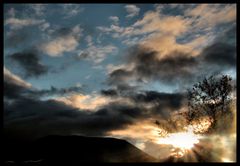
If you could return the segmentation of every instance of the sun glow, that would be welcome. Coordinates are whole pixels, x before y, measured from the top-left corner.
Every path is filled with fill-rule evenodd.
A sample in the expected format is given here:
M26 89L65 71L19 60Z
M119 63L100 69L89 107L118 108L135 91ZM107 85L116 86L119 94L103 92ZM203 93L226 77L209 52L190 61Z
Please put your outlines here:
M193 129L192 127L188 127L187 131L175 133L170 133L168 134L164 137L160 137L157 142L159 144L164 144L171 145L173 146L172 150L172 154L171 155L176 157L180 157L184 156L184 154L193 148L195 144L198 144L201 137L200 135L194 134Z
M165 137L163 137L158 140L158 144L170 144L177 148L186 149L191 149L194 145L195 144L199 143L199 140L200 136L193 133L193 131L190 127L186 132L173 133L169 134Z

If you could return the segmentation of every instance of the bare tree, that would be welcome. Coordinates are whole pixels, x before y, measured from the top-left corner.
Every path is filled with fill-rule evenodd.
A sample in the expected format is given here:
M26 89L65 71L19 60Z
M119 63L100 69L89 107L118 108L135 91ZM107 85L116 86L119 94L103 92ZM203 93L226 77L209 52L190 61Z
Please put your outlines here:
M187 116L188 121L190 122L199 118L203 116L207 116L211 118L212 122L212 127L210 128L214 128L216 124L217 120L216 116L219 114L227 113L229 109L227 109L229 104L231 100L230 93L232 91L232 87L231 82L232 78L230 76L226 75L221 75L223 76L211 76L207 78L204 78L203 81L199 82L198 83L194 85L192 89L188 90L188 106L189 110Z

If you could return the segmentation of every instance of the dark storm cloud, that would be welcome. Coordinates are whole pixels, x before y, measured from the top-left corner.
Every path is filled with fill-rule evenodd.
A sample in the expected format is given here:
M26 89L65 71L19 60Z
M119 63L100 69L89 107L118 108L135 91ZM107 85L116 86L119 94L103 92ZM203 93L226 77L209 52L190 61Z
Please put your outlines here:
M236 24L233 25L229 27L231 28L228 29L223 33L218 36L214 41L214 43L223 42L229 44L233 46L236 46Z
M204 72L206 76L209 72L213 74L219 74L225 70L228 69L235 69L236 67L236 25L233 25L223 33L216 37L212 44L211 44L203 49L199 56L198 60L201 66L201 70L203 74Z
M132 107L125 105L114 103L109 104L98 110L91 112L77 109L60 102L53 100L47 100L45 101L30 97L28 96L35 92L31 89L17 84L15 80L11 80L6 78L4 80L4 87L8 87L4 92L4 96L7 96L14 100L14 102L4 103L4 125L5 133L10 136L17 137L30 137L28 138L41 137L50 134L72 134L95 135L103 135L107 131L123 127L127 124L133 123L135 119L140 113L140 109L136 107ZM10 90L14 90L14 92ZM24 95L27 93L28 95Z
M25 52L19 52L9 55L9 59L10 58L15 61L24 69L25 73L25 77L37 77L39 76L47 73L49 69L48 67L44 65L40 62L40 58L37 53L31 51L27 51Z
M179 78L188 78L191 74L191 68L197 64L196 60L194 58L177 51L172 53L172 55L168 55L167 57L160 60L157 59L157 52L145 50L141 50L138 53L139 49L135 54L136 55L133 60L132 62L136 63L135 70L135 71L138 75L141 79L141 77L170 82L172 82Z
M109 97L116 97L120 96L122 97L126 96L129 96L129 94L134 94L139 90L140 86L134 85L130 85L126 82L119 82L114 84L115 86L114 88L103 90L100 91L101 95Z
M109 89L105 90L102 90L101 93L105 96L107 96L113 99L114 98L122 98L130 102L135 106L137 111L139 109L138 113L136 112L133 114L138 115L139 115L138 118L157 117L165 118L169 118L172 111L177 111L181 108L187 104L186 99L186 94L184 93L165 93L154 91L121 91L118 89ZM110 106L114 105L114 103L109 103ZM151 107L146 107L149 106Z
M5 80L4 81L4 95L6 98L13 99L21 98L25 97L33 99L39 99L43 97L56 96L62 96L76 93L80 93L83 92L83 88L74 86L65 88L56 88L52 86L50 89L45 89L39 90L31 88L27 88L23 86L19 85L16 85L13 81Z
M137 106L132 106L125 104L124 104L117 102L111 102L106 105L104 105L102 109L100 109L97 113L97 115L110 115L123 116L127 116L129 118L135 118L140 116L141 114L142 116L142 112L141 108L140 108L136 105Z
M101 90L101 94L105 96L117 96L118 94L117 90L113 89L109 89L105 90Z
M170 118L172 112L177 111L184 106L186 106L186 94L182 93L163 93L155 91L142 91L144 92L134 94L130 94L129 97L130 97L132 101L134 101L136 105L140 104L141 102L142 106L144 106L150 104L151 106L151 108L142 111L146 114L143 116L148 117L153 117L157 118L158 117L166 119Z
M179 108L183 105L184 99L186 99L186 94L182 93L165 93L154 91L146 91L136 92L132 91L131 93L120 93L122 92L118 89L108 89L106 90L101 90L101 94L105 96L114 97L122 97L127 98L130 100L131 100L136 103L136 106L139 103L152 103L156 105L156 104L162 107L174 109L178 109Z
M206 62L210 64L217 65L221 67L234 67L236 64L236 47L225 43L217 42L219 43L215 43L205 48L202 53L203 58L204 62Z
M131 97L137 102L147 102L156 103L156 102L162 107L175 108L180 108L185 97L184 94L178 93L164 93L153 91L147 91L143 92L133 96Z
M134 68L131 70L122 69L118 69L109 74L109 83L117 83L131 80L129 79L134 79L141 83L143 79L152 80L158 80L169 83L176 83L177 80L182 79L188 79L192 76L193 69L198 63L195 58L185 54L177 51L173 52L165 58L159 60L158 55L159 53L153 50L139 46L136 46L130 50L130 52L127 58L127 63L134 64Z
M124 69L117 69L110 73L110 77L109 82L111 84L119 83L118 84L129 80L129 78L131 78L133 74L133 72L132 71L128 71Z
M133 100L137 103L141 102L144 104L142 105L150 103L152 106L152 108L151 108L148 116L150 117L154 117L156 119L163 119L167 120L167 119L171 118L171 113L173 113L175 111L179 111L181 108L186 106L187 105L186 94L182 93L163 93L155 91L146 91L133 96L132 95Z
M54 101L52 100L42 101L30 99L21 99L5 108L4 113L4 125L5 130L11 134L20 134L17 136L24 136L24 133L31 135L31 137L39 137L51 134L71 134L94 135L103 135L107 131L124 127L127 124L133 123L139 112L136 108L132 108L125 106L114 105L108 106L95 112L88 112L80 110L75 109L60 102Z
M57 88L53 86L52 85L50 89L37 90L33 91L30 94L29 92L30 97L31 95L34 96L39 97L46 96L59 95L57 96L61 95L59 96L75 93L79 93L83 92L83 88L81 87L75 86L63 88Z
M135 85L130 85L126 83L118 83L118 85L116 87L117 91L123 96L128 96L129 94L133 94L135 93L139 90L139 86Z

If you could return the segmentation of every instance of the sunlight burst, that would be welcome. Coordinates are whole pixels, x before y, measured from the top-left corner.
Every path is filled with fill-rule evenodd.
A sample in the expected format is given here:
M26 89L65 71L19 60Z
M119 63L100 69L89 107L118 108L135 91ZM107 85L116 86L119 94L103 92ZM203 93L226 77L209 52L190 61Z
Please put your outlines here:
M183 132L173 133L171 133L164 137L159 138L157 142L159 144L165 144L172 145L173 147L172 152L172 156L179 157L185 156L184 155L185 153L193 148L195 144L198 144L201 137L200 135L194 134L193 129L192 127L188 127L187 131Z
M173 133L169 134L165 137L163 137L158 140L158 144L170 144L177 148L190 149L194 146L194 144L200 143L199 142L199 140L200 136L193 133L193 131L189 126L189 129L185 132Z

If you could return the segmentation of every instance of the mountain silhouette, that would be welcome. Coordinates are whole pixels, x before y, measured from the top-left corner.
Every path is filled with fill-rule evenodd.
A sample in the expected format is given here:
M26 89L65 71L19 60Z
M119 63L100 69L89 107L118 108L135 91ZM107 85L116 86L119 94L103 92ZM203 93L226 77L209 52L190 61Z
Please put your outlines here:
M51 136L47 136L34 141L18 141L18 142L8 139L7 141L5 138L4 146L5 150L4 154L5 160L5 164L12 165L16 164L27 165L45 165L56 164L77 165L83 162L156 162L157 160L124 140L113 138L88 137L82 136L61 136L53 135Z

